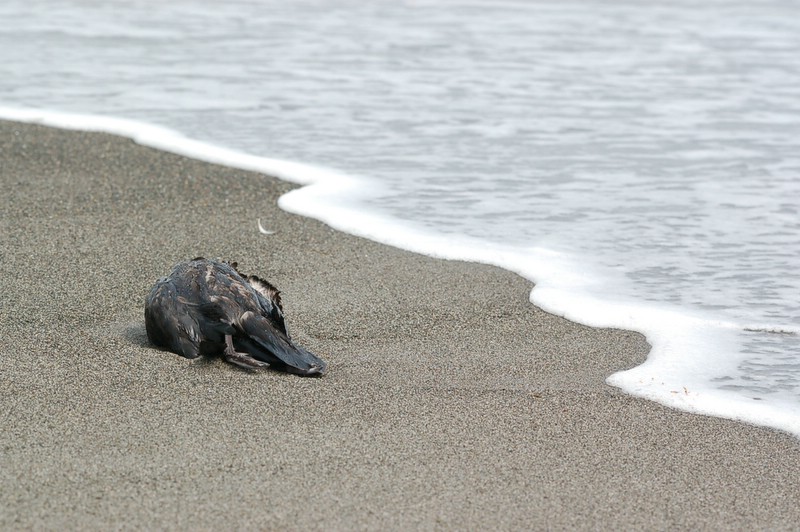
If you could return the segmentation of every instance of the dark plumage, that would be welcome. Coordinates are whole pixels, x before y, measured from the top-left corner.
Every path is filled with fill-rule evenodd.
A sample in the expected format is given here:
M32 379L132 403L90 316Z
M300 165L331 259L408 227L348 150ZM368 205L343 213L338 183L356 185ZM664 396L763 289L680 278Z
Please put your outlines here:
M303 375L322 375L327 367L325 362L291 341L284 320L279 291L268 282L257 277L240 274L236 268L237 264L197 258L176 265L170 275L157 281L146 300L145 323L148 336L153 343L190 359L203 355L221 355L229 362L250 369L269 367Z

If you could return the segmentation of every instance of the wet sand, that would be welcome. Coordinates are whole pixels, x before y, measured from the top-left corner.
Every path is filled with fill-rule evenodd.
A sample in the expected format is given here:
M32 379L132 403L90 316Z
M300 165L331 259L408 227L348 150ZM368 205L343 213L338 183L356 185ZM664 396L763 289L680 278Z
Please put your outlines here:
M0 306L0 529L60 528L291 529L493 529L636 528L793 529L800 523L800 442L785 434L725 420L682 413L623 394L603 383L608 374L643 362L649 347L636 332L587 328L545 313L529 304L530 282L495 267L427 258L340 233L320 223L279 211L275 200L293 186L265 176L199 162L147 148L117 137L0 122L0 267L3 273ZM282 290L289 329L297 341L330 362L327 376L310 380L271 371L250 373L216 360L190 361L149 346L143 326L143 300L153 282L178 261L200 255L238 260L241 270L267 278ZM263 236L257 229L258 218L276 234Z

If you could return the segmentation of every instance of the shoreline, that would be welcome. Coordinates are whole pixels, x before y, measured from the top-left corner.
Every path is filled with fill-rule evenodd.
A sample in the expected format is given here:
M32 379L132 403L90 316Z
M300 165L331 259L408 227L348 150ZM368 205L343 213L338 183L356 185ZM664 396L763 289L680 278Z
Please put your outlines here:
M214 527L307 528L647 528L686 527L791 529L800 519L794 500L800 489L800 442L786 434L733 421L684 413L624 394L603 382L609 374L642 363L649 349L642 335L626 331L588 328L545 313L528 302L531 282L493 266L430 258L351 236L277 208L277 198L295 187L289 183L140 146L125 138L0 121L4 299L0 307L4 343L0 364L5 413L1 419L0 528ZM329 361L328 375L312 380L272 372L246 373L216 360L189 361L149 346L143 329L142 304L149 287L178 261L199 255L237 260L242 270L267 278L282 290L288 325L297 342ZM259 218L276 234L259 233Z
M181 132L150 123L119 117L0 106L0 119L45 126L71 131L105 133L129 139L140 145L203 162L279 178L283 181L299 185L277 198L278 206L284 211L316 220L340 232L429 257L495 266L521 276L537 288L528 297L537 308L582 325L597 328L621 329L642 334L651 346L644 362L609 374L605 382L631 395L690 413L720 417L785 432L800 439L797 416L773 403L721 390L713 386L714 377L706 374L697 387L688 383L696 381L697 353L702 358L726 340L715 334L696 330L698 317L665 308L647 308L635 303L631 309L625 303L577 295L567 286L561 286L559 279L571 277L574 260L562 264L558 255L545 250L543 255L520 254L515 250L485 242L447 238L416 229L412 226L387 220L379 215L338 205L335 198L346 202L365 185L356 178L330 169L244 153L188 137ZM726 365L724 370L707 359L702 366L719 369L717 376L736 373L736 361L715 361ZM262 233L269 234L258 218L256 223ZM728 322L724 328L737 326Z

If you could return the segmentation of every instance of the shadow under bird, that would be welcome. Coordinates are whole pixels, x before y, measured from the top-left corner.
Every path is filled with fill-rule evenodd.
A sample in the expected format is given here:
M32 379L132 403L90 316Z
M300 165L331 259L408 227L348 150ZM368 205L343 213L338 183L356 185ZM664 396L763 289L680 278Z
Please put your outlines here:
M248 369L259 369L267 367L307 376L322 375L326 369L326 363L291 340L286 327L279 292L272 284L253 275L243 275L236 268L238 264L200 258L177 264L169 275L157 281L146 300L145 311L145 323L148 337L152 343L190 359L200 356L220 355L229 362Z

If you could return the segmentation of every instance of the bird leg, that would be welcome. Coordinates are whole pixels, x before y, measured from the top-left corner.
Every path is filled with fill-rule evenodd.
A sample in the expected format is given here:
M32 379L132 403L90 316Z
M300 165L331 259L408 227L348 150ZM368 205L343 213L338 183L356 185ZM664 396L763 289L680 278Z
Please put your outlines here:
M269 364L258 360L245 353L237 352L234 347L231 335L225 335L225 346L223 354L226 361L244 368L254 370L269 367Z

